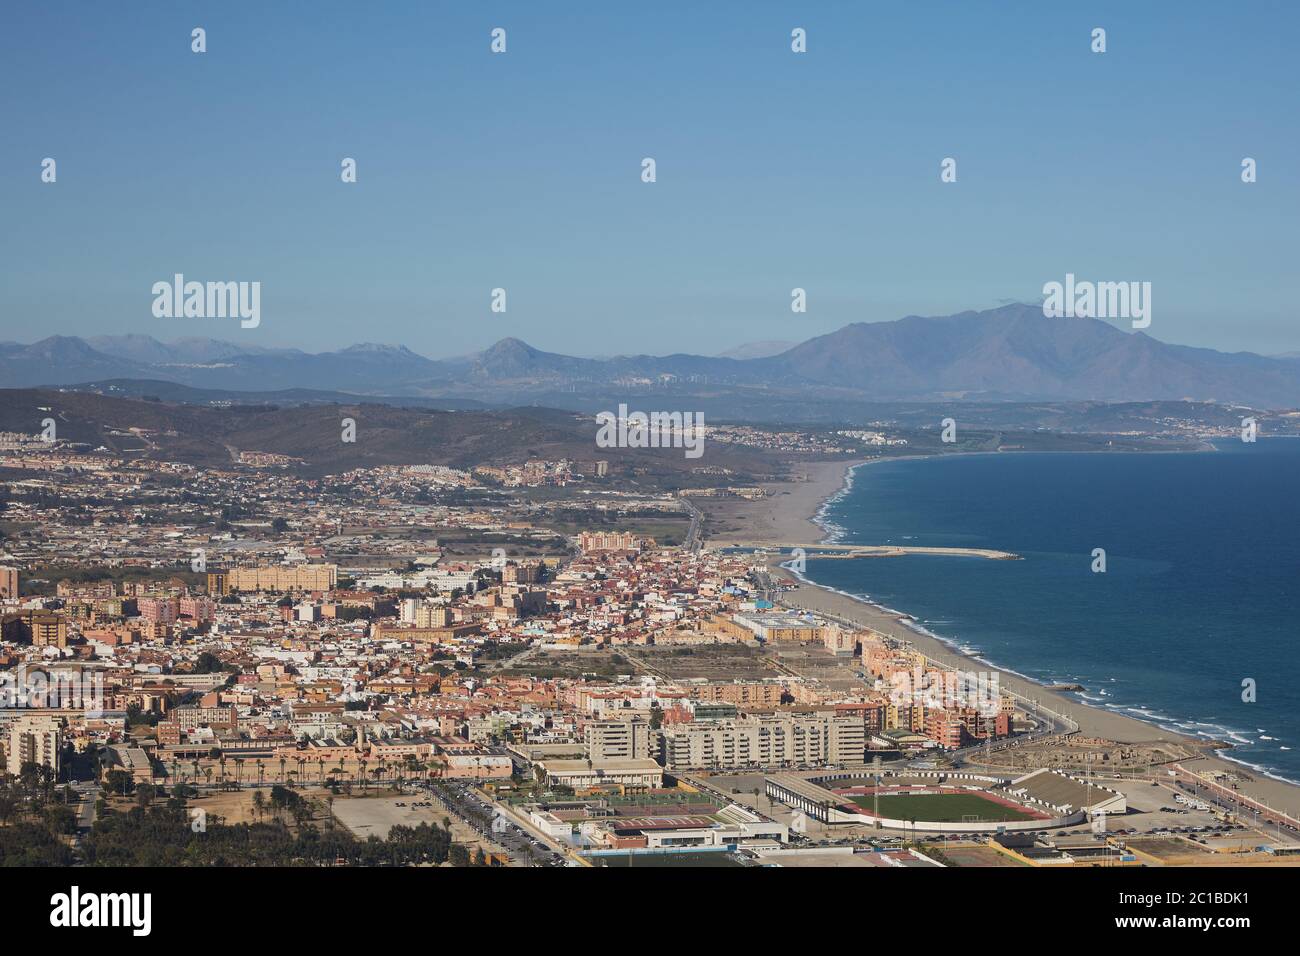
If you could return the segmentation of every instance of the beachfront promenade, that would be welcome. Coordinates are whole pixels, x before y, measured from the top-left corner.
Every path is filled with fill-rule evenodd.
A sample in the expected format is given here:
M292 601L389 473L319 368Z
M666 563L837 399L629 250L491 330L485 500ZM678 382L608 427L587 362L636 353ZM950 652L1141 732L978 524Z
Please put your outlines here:
M833 559L891 557L915 554L924 555L978 557L993 560L1022 560L1018 554L998 550L977 548L879 545L795 544L765 545L736 544L728 546L728 550L747 551L768 551L793 552L797 549L803 551L806 556L814 556L820 559Z

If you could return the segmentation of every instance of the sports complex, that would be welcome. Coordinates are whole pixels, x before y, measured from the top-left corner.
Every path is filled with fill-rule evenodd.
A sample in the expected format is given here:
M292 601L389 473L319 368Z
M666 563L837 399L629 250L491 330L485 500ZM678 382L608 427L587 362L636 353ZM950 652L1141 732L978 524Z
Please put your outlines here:
M866 825L878 828L926 832L965 833L1041 830L1079 824L1091 811L1115 812L1124 797L1102 787L1091 786L1054 771L1039 771L1018 779L966 773L928 773L867 775L846 773L807 777L781 773L767 779L767 794L774 799L825 823Z

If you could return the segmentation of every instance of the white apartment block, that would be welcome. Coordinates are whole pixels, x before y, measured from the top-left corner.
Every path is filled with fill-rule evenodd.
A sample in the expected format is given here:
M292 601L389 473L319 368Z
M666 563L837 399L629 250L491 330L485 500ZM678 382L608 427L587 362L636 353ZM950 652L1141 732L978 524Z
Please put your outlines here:
M57 777L60 769L60 758L62 746L62 721L59 717L43 715L21 716L10 725L6 754L7 773L17 775L25 763L34 763L51 768Z
M867 741L865 722L861 717L808 714L774 714L723 720L669 725L658 732L659 755L666 769L764 767L812 766L830 763L860 764L864 760Z
M640 718L591 721L584 727L584 739L593 762L616 759L630 759L643 760L650 757L650 743L651 733L648 720Z

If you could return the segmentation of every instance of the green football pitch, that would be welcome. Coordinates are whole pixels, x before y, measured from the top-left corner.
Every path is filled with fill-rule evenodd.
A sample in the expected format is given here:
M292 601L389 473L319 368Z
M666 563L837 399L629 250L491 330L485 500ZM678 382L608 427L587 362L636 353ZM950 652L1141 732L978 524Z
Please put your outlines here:
M1033 815L971 793L939 793L935 794L901 795L897 794L881 795L877 800L869 795L856 795L851 797L854 803L870 812L877 806L881 817L887 819L961 823L966 822L1010 822L1036 819Z

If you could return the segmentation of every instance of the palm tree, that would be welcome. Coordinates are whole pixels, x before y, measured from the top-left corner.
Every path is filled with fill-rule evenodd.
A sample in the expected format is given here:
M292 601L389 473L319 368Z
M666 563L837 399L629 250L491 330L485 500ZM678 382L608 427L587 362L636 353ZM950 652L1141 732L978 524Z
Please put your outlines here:
M258 773L258 784L259 788L263 785L264 777L265 763L263 759L259 758L256 762Z
M240 757L235 757L234 760L236 767L236 788L239 789L242 784L242 766L244 762L244 758Z
M286 759L282 754L279 759L280 767L280 778L281 782L284 782Z
M266 801L262 790L258 789L255 793L252 801L255 812L260 822L266 807Z

